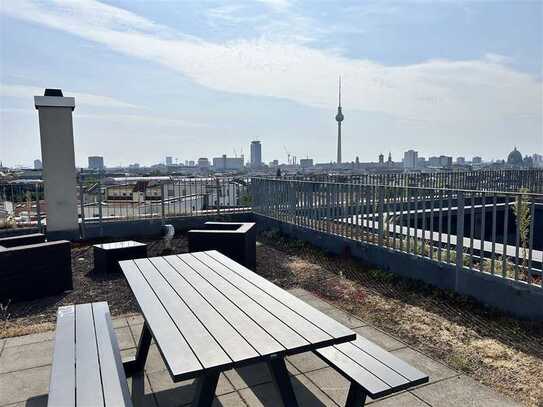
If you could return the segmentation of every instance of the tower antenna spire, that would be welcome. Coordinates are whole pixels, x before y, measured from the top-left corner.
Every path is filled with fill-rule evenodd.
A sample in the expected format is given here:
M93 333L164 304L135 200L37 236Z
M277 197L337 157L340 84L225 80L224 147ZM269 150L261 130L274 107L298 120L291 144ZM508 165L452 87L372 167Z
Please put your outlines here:
M337 106L341 107L341 76L339 76L339 105Z

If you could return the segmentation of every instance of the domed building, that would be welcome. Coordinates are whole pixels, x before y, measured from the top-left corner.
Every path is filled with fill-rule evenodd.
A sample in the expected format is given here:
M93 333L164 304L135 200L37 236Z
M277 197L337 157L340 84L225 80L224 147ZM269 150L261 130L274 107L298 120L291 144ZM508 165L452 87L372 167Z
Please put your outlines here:
M516 146L515 146L513 151L510 152L507 159L507 164L513 166L522 166L523 162L522 154L517 150Z

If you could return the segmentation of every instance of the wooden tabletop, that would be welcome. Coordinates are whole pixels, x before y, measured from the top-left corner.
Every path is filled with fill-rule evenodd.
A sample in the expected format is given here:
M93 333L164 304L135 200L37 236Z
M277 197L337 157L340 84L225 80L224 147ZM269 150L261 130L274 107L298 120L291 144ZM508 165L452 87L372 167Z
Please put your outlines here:
M204 371L224 370L254 362L315 349L354 340L355 333L328 316L234 261L216 251L208 251L179 255L122 261L120 265L136 298L149 329L157 344L174 381L200 376Z

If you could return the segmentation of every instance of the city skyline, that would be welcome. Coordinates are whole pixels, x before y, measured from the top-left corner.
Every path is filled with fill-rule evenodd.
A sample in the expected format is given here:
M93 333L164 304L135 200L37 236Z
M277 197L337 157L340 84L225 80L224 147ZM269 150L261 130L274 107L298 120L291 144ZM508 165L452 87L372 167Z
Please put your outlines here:
M353 3L337 8L322 3L312 12L300 2L272 2L194 5L187 3L164 4L83 2L58 5L19 1L0 5L2 53L0 80L0 160L7 165L30 165L39 155L38 119L32 104L33 95L41 95L45 87L61 87L66 96L75 96L74 129L77 166L84 166L89 155L104 155L106 162L126 165L133 161L148 164L160 162L167 153L182 160L233 155L234 148L248 156L250 140L259 139L264 144L262 161L286 160L284 145L296 157L311 157L317 162L336 161L337 124L335 120L338 74L343 78L342 106L348 119L342 129L342 161L373 161L379 153L391 151L396 160L412 147L422 155L483 156L488 160L505 158L515 143L524 155L543 152L543 98L541 67L542 6L539 2L515 4L450 3L368 3L363 6ZM333 25L327 16L336 15Z

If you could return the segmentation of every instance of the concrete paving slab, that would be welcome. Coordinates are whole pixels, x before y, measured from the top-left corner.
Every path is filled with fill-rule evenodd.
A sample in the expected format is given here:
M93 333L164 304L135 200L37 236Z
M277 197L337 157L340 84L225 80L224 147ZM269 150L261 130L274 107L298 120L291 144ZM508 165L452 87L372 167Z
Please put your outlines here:
M308 295L301 298L300 299L317 309L322 310L336 308L331 304L313 295Z
M136 344L131 332L130 327L127 326L123 327L115 328L115 331L120 349L122 350L134 347L136 346Z
M337 308L330 308L328 309L323 309L322 311L329 316L333 318L342 324L350 328L357 328L368 324L355 317L351 314L347 312Z
M304 373L323 368L329 366L312 352L305 352L300 354L292 355L287 357L287 361L291 363L296 367L299 371Z
M426 385L412 391L412 393L434 407L462 406L479 407L510 407L519 406L521 405L466 376L462 375L461 376L450 378L434 384Z
M403 392L396 395L379 400L373 401L370 406L381 407L428 407L428 404L422 401L412 394L408 392Z
M290 293L300 298L303 297L309 296L313 296L314 295L310 292L302 288L296 287L297 288L293 288L286 290Z
M152 344L150 347L149 351L145 365L145 373L151 373L159 371L166 371L167 369L165 364L156 345ZM130 348L121 350L121 358L124 362L132 358L136 355L136 348Z
M365 338L375 343L384 349L390 351L400 349L408 346L391 336L373 327L368 325L354 329L355 333L356 332Z
M126 318L127 320L128 325L139 325L144 323L144 318L140 315L133 315Z
M51 366L44 366L35 368L28 369L7 374L0 374L0 405L4 405L19 402L24 402L30 399L35 399L48 393L49 380L50 376Z
M299 406L332 406L336 407L336 404L324 393L320 390L304 376L302 375L291 378L293 389L296 395ZM279 393L273 383L267 383L240 390L239 391L249 407L278 406L282 405Z
M231 382L235 389L241 389L269 382L272 380L267 365L264 363L258 363L236 369L232 369L225 372L226 376Z
M127 317L115 317L117 318L112 318L112 324L114 328L124 327L128 326L128 322L126 318Z
M6 338L5 343L5 347L10 347L31 344L46 341L50 341L54 339L55 331L48 331L40 333L27 335L16 337Z
M458 373L444 365L410 348L405 348L391 352L393 354L414 367L425 373L429 376L429 383L456 376L458 375Z
M147 374L152 389L155 395L159 407L171 407L191 403L195 394L196 384L195 380L189 380L176 383L173 382L170 375L167 371L160 371ZM229 393L234 392L234 388L226 378L224 374L220 374L216 390L216 395L218 396Z
M223 395L219 396L212 402L212 407L235 407L246 406L245 402L237 392L232 392L234 393L230 393Z
M330 367L326 367L326 368L306 373L305 376L310 379L313 383L331 399L341 406L345 405L346 400L350 383L350 382Z
M51 364L54 345L52 341L45 341L31 344L9 347L5 348L0 357L0 373L12 372Z

